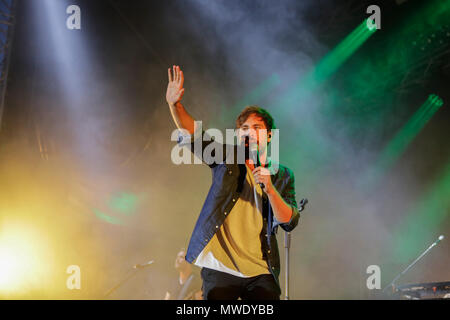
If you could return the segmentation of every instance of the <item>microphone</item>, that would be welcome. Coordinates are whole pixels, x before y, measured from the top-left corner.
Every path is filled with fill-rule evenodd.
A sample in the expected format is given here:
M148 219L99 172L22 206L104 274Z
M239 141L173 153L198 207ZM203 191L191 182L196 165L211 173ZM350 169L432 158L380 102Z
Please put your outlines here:
M436 245L445 238L444 235L441 235L437 238L439 239L435 241L430 247L430 248L435 246Z
M251 159L252 159L255 166L255 167L259 167L261 165L260 163L258 151L258 145L255 143L254 143L250 145L250 153Z
M132 267L135 269L139 269L147 267L153 264L154 262L154 260L150 260L152 261L149 261L143 264L137 264Z
M258 146L256 143L254 143L249 146L250 150L250 154L251 158L252 159L256 169L257 166L258 167L262 166L261 165L259 157ZM263 183L259 183L260 187L264 189L265 187L265 185Z

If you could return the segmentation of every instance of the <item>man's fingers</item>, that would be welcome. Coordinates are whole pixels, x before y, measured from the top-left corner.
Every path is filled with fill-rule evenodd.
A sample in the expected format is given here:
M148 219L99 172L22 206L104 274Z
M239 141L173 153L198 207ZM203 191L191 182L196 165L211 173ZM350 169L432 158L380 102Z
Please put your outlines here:
M176 66L177 74L177 76L175 80L178 82L180 82L180 67L178 66Z
M255 177L255 182L258 183L263 183L265 182L262 176L258 175L256 176Z
M170 68L169 68L168 72L169 79L170 83L172 81L179 83L181 85L178 87L182 88L184 83L184 76L179 66L175 66L174 64L173 69L173 75Z
M182 83L183 79L182 80L183 77L181 68L178 65L177 68L177 82L180 84ZM181 85L180 86L181 89Z
M252 172L254 175L257 174L266 175L270 175L270 171L268 169L261 167L258 167L254 168Z
M184 83L184 76L183 71L180 70L180 88L182 88Z
M168 68L168 76L169 82L172 82L172 77L171 68Z
M257 167L253 169L252 173L255 174L259 173L259 172L261 169L261 167Z

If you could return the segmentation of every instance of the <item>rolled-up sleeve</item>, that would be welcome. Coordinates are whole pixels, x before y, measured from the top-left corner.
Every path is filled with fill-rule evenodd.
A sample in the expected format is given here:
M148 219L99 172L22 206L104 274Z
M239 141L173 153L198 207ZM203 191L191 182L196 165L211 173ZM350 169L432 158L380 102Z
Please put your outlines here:
M178 129L178 135L177 144L181 147L186 147L190 148L194 141L194 137L195 133L194 134L190 134L188 130L184 129Z
M285 223L281 223L273 216L274 221L273 226L274 230L277 226L281 226L282 229L288 232L292 231L298 224L300 216L298 209L296 200L295 187L295 179L294 175L292 171L286 168L286 175L285 179L288 181L285 187L280 194L286 203L291 206L292 210L292 215L290 221Z

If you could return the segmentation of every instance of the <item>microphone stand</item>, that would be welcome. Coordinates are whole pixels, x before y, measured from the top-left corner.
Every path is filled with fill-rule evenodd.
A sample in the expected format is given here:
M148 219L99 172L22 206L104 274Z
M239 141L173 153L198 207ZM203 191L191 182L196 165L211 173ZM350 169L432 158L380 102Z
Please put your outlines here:
M391 283L386 286L382 291L383 294L388 287L392 287L394 293L395 289L395 282L410 269L422 258L435 246L443 239L444 239L444 236L442 235L440 236L439 237L437 241L436 241L431 245L417 258L399 274L391 281Z
M145 269L146 266L151 265L149 264L145 265L136 265L132 267L134 269L127 277L122 280L112 288L104 295L104 299L108 298L111 294L124 284L129 280L135 276L139 271Z
M291 232L289 232L285 231L284 237L285 241L284 240L285 256L285 300L289 300L289 254L291 239ZM308 199L304 198L299 203L298 207L298 211L300 212L304 210L305 206L308 202Z
M285 232L284 236L285 258L285 300L289 300L289 253L291 238L291 233L289 232Z

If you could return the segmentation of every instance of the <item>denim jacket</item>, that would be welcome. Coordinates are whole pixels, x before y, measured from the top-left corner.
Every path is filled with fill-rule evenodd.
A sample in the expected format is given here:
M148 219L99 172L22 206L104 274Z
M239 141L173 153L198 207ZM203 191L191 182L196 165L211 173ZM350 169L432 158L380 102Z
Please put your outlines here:
M187 146L195 154L202 152L209 146L210 150L215 147L223 149L223 161L219 163L212 163L208 164L212 171L212 184L205 201L191 236L185 259L192 264L220 227L240 196L247 172L245 164L239 164L236 157L239 146L221 144L209 138L202 139L202 135L194 139L194 135L180 134L178 141L179 146ZM294 175L292 171L286 167L278 164L278 171L271 176L272 183L287 204L292 207L292 215L290 221L286 223L281 223L276 220L268 200L267 196L263 197L263 228L260 237L262 247L263 257L267 262L268 268L279 286L280 262L278 247L276 236L278 226L289 232L297 226L300 217L296 201ZM194 149L195 139L201 148ZM233 161L229 161L228 155L233 154Z

